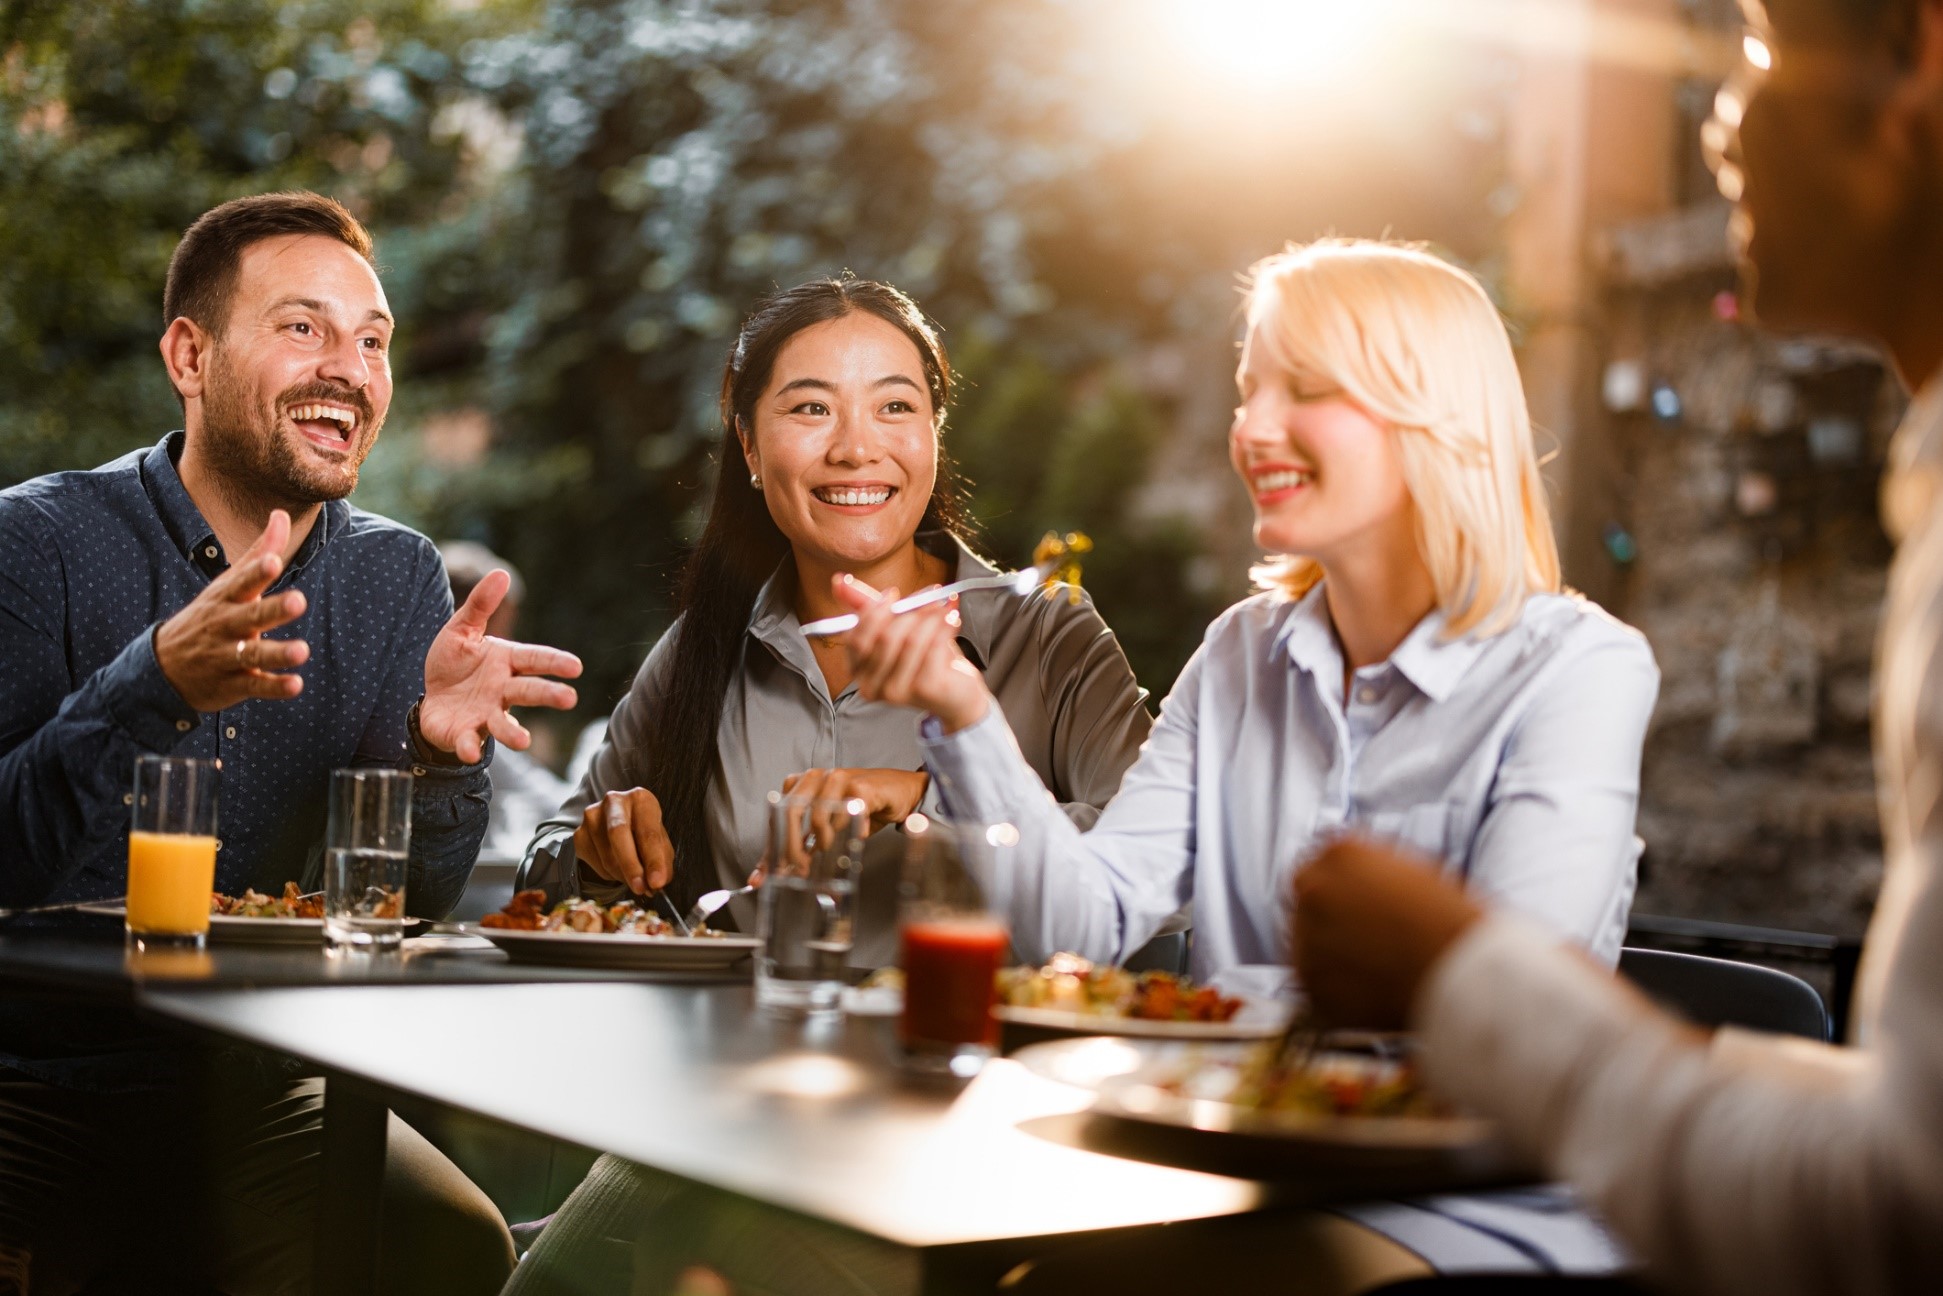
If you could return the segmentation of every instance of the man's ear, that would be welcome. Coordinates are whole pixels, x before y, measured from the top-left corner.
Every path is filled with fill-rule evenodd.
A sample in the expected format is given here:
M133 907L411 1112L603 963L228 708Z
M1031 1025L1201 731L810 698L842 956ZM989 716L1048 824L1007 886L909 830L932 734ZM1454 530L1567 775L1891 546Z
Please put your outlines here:
M204 391L214 338L187 316L179 316L171 322L160 340L159 347L171 381L182 399L200 398Z

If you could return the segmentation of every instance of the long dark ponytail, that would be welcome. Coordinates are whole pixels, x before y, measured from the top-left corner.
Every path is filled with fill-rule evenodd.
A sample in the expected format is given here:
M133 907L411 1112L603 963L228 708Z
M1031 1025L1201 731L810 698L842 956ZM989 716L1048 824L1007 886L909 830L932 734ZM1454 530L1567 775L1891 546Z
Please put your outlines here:
M847 276L808 282L764 298L746 318L724 370L720 401L723 427L713 495L704 531L680 572L676 600L679 623L667 689L660 701L651 783L675 852L676 868L669 890L676 904L685 909L700 892L716 885L705 807L708 790L719 773L718 732L727 689L742 660L746 628L760 588L790 554L790 545L741 467L741 431L752 431L755 403L770 381L777 356L789 339L807 327L864 311L898 328L913 342L923 363L935 416L941 425L951 393L950 364L934 328L910 298L891 285ZM962 481L940 447L934 488L920 528L965 534Z

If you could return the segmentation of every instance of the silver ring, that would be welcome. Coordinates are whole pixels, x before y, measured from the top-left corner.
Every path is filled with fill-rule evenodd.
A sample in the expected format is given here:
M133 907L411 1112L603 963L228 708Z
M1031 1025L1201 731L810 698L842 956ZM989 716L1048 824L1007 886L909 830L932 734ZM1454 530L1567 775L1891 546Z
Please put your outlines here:
M628 822L625 804L618 800L610 802L607 808L606 819L607 827L611 829L625 826Z
M239 639L236 643L235 647L236 659L238 667L248 669L245 660L245 652L248 643L248 639Z

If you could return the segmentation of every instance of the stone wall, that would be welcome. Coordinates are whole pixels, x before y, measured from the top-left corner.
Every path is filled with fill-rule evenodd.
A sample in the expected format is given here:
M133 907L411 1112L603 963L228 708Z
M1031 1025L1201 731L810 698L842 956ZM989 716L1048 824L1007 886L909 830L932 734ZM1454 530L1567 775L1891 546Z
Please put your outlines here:
M1617 261L1608 301L1604 400L1615 479L1603 498L1606 571L1581 576L1612 610L1647 633L1664 677L1645 756L1639 830L1648 847L1636 912L1860 935L1880 880L1880 837L1869 738L1870 666L1890 547L1876 516L1876 482L1903 401L1876 355L1841 343L1769 339L1738 320L1726 266L1679 264L1669 272L1636 274ZM1689 211L1660 229L1669 240L1696 221Z

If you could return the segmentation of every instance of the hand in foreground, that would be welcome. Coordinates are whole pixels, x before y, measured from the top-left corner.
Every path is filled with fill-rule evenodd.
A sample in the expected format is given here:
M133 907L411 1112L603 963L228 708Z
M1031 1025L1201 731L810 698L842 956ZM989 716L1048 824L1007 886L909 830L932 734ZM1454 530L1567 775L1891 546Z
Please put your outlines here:
M901 613L892 613L889 606L900 596L896 589L879 592L846 573L831 580L836 598L860 617L846 641L858 690L867 699L920 708L936 716L948 734L976 723L984 717L992 701L981 674L961 653L955 640L961 623L955 599Z
M1296 873L1293 884L1295 896L1293 948L1296 972L1319 1017L1333 1026L1390 1029L1406 1027L1413 1005L1433 964L1484 911L1441 873L1435 862L1381 842L1347 836L1326 847Z
M302 677L281 673L302 665L308 658L308 644L300 639L262 640L263 632L296 620L306 609L305 595L294 589L266 599L264 592L285 569L281 553L291 534L289 514L274 509L264 530L245 554L190 602L156 630L155 653L163 675L191 708L198 712L216 712L251 698L292 698L302 691Z
M486 635L485 626L507 592L511 576L497 568L480 582L435 639L425 661L426 692L419 709L419 731L429 743L469 764L479 760L487 733L517 751L530 745L530 734L508 711L513 706L541 706L565 710L575 706L576 694L572 688L542 676L578 677L583 666L575 655L551 647L518 643Z
M930 784L927 772L882 768L833 768L808 771L787 776L782 783L783 793L819 799L842 800L857 798L865 803L873 828L900 823L918 807Z
M659 802L649 790L637 787L623 791L610 791L584 811L581 825L575 831L574 840L577 858L600 877L626 885L635 895L665 887L672 878L674 851L662 820Z

